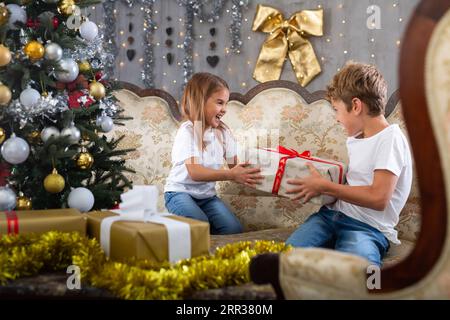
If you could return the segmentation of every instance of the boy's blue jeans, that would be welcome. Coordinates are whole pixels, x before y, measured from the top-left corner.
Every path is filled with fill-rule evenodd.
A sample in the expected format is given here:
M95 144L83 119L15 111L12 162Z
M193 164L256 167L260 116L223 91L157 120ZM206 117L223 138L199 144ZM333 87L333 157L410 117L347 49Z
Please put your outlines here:
M312 215L287 239L286 243L296 247L318 247L333 248L339 251L350 253L364 257L372 263L381 267L383 258L390 245L386 237L377 229L367 224L347 216L341 212L329 209L323 205L318 212Z
M165 205L169 212L178 215L211 223L210 224L210 230L211 234L230 234L241 233L243 229L239 221L221 199L215 196L205 199L196 199L187 193L181 192L165 192Z

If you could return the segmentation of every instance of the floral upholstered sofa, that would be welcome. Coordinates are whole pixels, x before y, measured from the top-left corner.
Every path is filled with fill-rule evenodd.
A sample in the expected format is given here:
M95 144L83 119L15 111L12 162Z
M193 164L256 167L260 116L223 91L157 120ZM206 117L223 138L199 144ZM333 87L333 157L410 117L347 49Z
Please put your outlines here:
M286 81L271 81L257 86L244 95L232 93L223 120L232 130L240 146L239 153L245 152L245 148L253 146L275 147L279 144L300 151L309 150L314 156L347 162L346 137L344 130L334 119L334 113L328 101L324 100L324 91L311 94L295 83ZM134 118L123 127L118 127L112 134L117 137L126 136L121 142L121 148L137 148L126 156L128 166L132 167L137 173L128 176L136 184L152 184L158 186L160 193L158 207L161 212L165 212L163 196L163 188L171 166L171 151L173 140L181 119L180 112L175 100L165 91L150 89L142 89L123 82L123 88L115 92L120 104L125 110L125 114ZM221 245L242 240L267 240L284 241L299 224L318 209L317 205L305 204L267 195L231 182L218 182L218 195L228 204L244 226L245 233L233 235L211 236L211 251ZM394 264L406 256L412 249L420 227L419 198L416 181L415 181L407 204L402 212L398 228L401 245L392 246L384 261L385 267ZM398 96L395 92L389 100L386 111L388 122L397 123L405 130Z

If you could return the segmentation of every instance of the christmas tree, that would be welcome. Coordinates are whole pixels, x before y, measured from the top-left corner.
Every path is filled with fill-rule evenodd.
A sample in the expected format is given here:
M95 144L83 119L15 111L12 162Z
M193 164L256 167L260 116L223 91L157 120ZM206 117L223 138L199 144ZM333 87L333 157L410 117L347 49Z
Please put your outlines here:
M114 125L124 125L120 122L125 119L111 92L117 88L102 69L109 59L115 59L103 49L101 31L96 24L81 14L81 8L98 3L100 1L80 0L17 0L0 2L0 128L1 158L3 171L7 170L7 186L0 187L0 210L17 210L74 207L83 211L114 207L125 188L132 186L124 174L128 170L120 156L132 150L116 150L120 139L109 139L103 134L112 130Z

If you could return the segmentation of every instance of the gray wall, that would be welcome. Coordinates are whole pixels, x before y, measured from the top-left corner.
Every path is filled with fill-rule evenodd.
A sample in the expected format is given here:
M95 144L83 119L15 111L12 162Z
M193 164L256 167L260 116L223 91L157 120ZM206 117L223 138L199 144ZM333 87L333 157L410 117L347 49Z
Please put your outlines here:
M231 91L244 93L258 83L251 77L262 43L268 35L250 30L258 3L269 5L279 9L287 18L295 12L304 9L314 9L321 5L324 9L324 37L310 38L323 71L306 87L310 92L323 89L338 69L348 60L373 63L381 69L389 85L389 95L398 88L398 59L400 48L399 43L412 13L419 0L343 0L339 1L329 0L280 1L270 0L260 1L250 0L250 6L243 12L242 37L244 43L240 54L226 53L226 49L231 45L228 28L231 21L231 12L224 11L216 24L195 21L194 30L197 39L194 45L194 71L207 71L221 76L229 83ZM183 23L178 20L184 18L184 7L180 7L175 0L156 0L154 19L158 26L154 36L154 51L155 59L154 78L155 87L169 92L178 100L181 95L183 68L182 70L183 49L177 47L183 40ZM139 5L129 8L117 0L117 43L120 48L116 63L115 77L120 80L127 81L143 87L140 74L143 64L139 60L143 57L142 40L142 12ZM367 19L372 15L367 13L367 8L372 5L380 6L381 28L372 30L367 27ZM90 8L85 11L91 14L91 19L99 23L103 23L103 7L99 5L94 9ZM296 81L290 62L286 61L280 79ZM214 69L206 63L206 57L213 54L219 55L221 61ZM174 31L171 37L174 43L172 49L168 49L164 43L168 37L165 31L166 27L172 27ZM130 47L126 41L129 35L128 28L128 21L134 21L134 31L131 35L135 38L135 43ZM126 57L126 51L129 47L136 49L136 56L131 63ZM164 57L167 52L172 52L176 58L170 67ZM218 44L215 52L209 51L209 43L213 40ZM215 37L210 36L209 29L214 26L218 30ZM231 9L231 1L227 1L226 9ZM130 11L134 13L135 17L126 16ZM122 48L121 43L126 43L128 47ZM171 16L172 21L167 21L166 16ZM124 34L119 34L122 29Z

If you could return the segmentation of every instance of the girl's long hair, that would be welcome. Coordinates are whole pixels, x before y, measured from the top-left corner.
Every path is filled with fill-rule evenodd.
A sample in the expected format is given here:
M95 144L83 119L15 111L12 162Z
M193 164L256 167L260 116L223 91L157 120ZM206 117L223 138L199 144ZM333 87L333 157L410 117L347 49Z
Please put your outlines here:
M204 134L206 127L205 110L205 106L208 99L214 93L223 89L229 90L227 83L219 77L210 73L203 72L201 73L195 73L188 82L184 90L181 102L181 108L183 117L185 121L188 120L192 122L194 126L194 137L196 137L198 145L204 150L205 148L205 144L203 140ZM218 128L222 131L229 129L221 120ZM223 144L222 135L218 135L219 141Z

